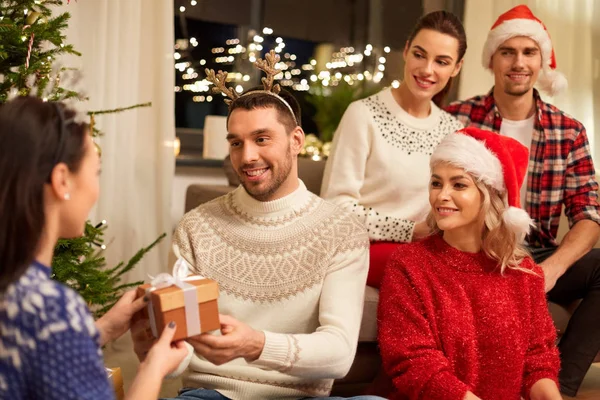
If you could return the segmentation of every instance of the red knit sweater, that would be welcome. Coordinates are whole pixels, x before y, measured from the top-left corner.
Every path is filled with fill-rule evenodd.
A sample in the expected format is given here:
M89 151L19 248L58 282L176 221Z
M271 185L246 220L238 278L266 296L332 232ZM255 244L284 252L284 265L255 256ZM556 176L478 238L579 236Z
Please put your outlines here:
M462 400L468 390L485 400L519 400L521 395L528 399L531 386L540 379L547 378L557 381L559 362L558 352L555 346L556 333L548 311L543 288L542 270L528 258L522 262L522 267L534 269L538 276L520 271L506 270L503 276L496 267L497 263L486 257L482 252L475 254L460 251L448 245L441 237L436 235L419 242L402 245L393 255L387 267L381 288L378 314L380 347L385 371L393 380L394 392L388 396L392 399Z

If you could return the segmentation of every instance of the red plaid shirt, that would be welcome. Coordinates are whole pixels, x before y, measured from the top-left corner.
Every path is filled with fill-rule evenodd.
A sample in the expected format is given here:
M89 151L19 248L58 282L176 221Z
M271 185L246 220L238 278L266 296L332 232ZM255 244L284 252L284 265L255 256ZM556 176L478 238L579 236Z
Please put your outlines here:
M557 247L556 237L563 203L565 207L565 213L569 220L569 227L581 220L588 219L600 223L600 208L597 191L598 187L585 128L581 123L552 105L542 101L537 91L533 90L537 108L537 115L531 144L527 183L526 210L535 221L536 227L528 237L529 244L534 247ZM466 126L470 125L500 133L502 120L494 100L493 89L486 95L474 97L465 101L452 103L445 110L457 118Z

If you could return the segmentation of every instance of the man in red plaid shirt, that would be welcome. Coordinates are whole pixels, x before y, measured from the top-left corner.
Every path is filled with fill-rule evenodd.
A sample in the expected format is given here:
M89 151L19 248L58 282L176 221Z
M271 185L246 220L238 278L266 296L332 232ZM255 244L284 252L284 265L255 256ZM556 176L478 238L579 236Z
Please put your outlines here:
M465 124L487 129L515 138L530 149L528 176L521 192L522 203L535 222L535 227L528 237L528 245L534 259L544 270L549 301L568 306L579 298L583 300L575 312L560 342L561 368L559 379L562 393L574 397L600 346L600 249L591 249L600 237L600 209L597 192L598 187L585 128L580 122L541 99L539 94L533 87L536 82L544 90L553 95L566 86L566 78L555 70L556 63L551 41L545 27L526 6L518 6L501 15L490 31L483 52L483 65L494 73L495 84L488 94L452 104L445 109ZM570 229L559 246L556 237L563 204L569 221Z

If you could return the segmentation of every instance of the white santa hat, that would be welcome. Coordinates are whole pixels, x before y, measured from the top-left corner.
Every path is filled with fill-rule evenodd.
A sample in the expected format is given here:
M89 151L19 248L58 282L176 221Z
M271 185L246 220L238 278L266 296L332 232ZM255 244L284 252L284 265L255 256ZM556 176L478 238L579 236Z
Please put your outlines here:
M519 36L526 36L537 42L540 48L542 57L542 72L538 80L539 88L553 97L567 88L567 80L565 76L556 70L556 59L550 36L545 26L542 21L535 17L531 10L526 5L520 5L513 8L500 16L494 24L488 34L482 55L482 63L485 69L490 69L490 65L492 56L500 45L511 38Z
M467 127L445 137L437 147L431 157L430 162L431 167L438 163L444 162L457 166L502 194L506 193L509 207L504 211L502 217L507 226L513 231L519 240L523 240L533 223L526 211L521 208L520 190L527 172L529 157L529 150L515 139L492 132L473 127Z

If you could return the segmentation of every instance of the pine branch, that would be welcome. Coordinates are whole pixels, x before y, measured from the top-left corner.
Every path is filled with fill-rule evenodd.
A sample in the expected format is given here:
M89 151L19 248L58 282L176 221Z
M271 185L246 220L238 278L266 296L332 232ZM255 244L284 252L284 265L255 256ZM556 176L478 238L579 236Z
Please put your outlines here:
M166 235L164 233L149 245L139 250L126 264L122 262L112 268L106 268L106 263L101 251L96 251L94 243L99 244L105 243L103 237L106 225L96 227L87 222L85 229L85 233L83 237L66 240L59 240L55 250L53 262L53 278L64 283L80 293L97 317L101 316L109 306L115 303L126 289L139 286L142 282L121 283L122 276L133 269L147 253L159 243Z
M130 271L143 257L146 254L159 243L162 239L166 237L166 233L164 233L148 246L139 250L129 261L116 275L116 277L119 277L125 273Z
M135 104L135 105L124 107L108 110L88 111L88 115L91 117L92 121L91 127L92 131L92 137L99 137L105 134L97 128L94 122L93 118L97 115L102 115L118 113L138 108L149 107L153 104L150 102L145 103Z
M100 115L118 113L138 108L146 107L150 107L152 104L151 102L147 102L145 103L135 104L135 105L119 108L108 110L90 111L89 110L88 115L95 115L93 116Z

